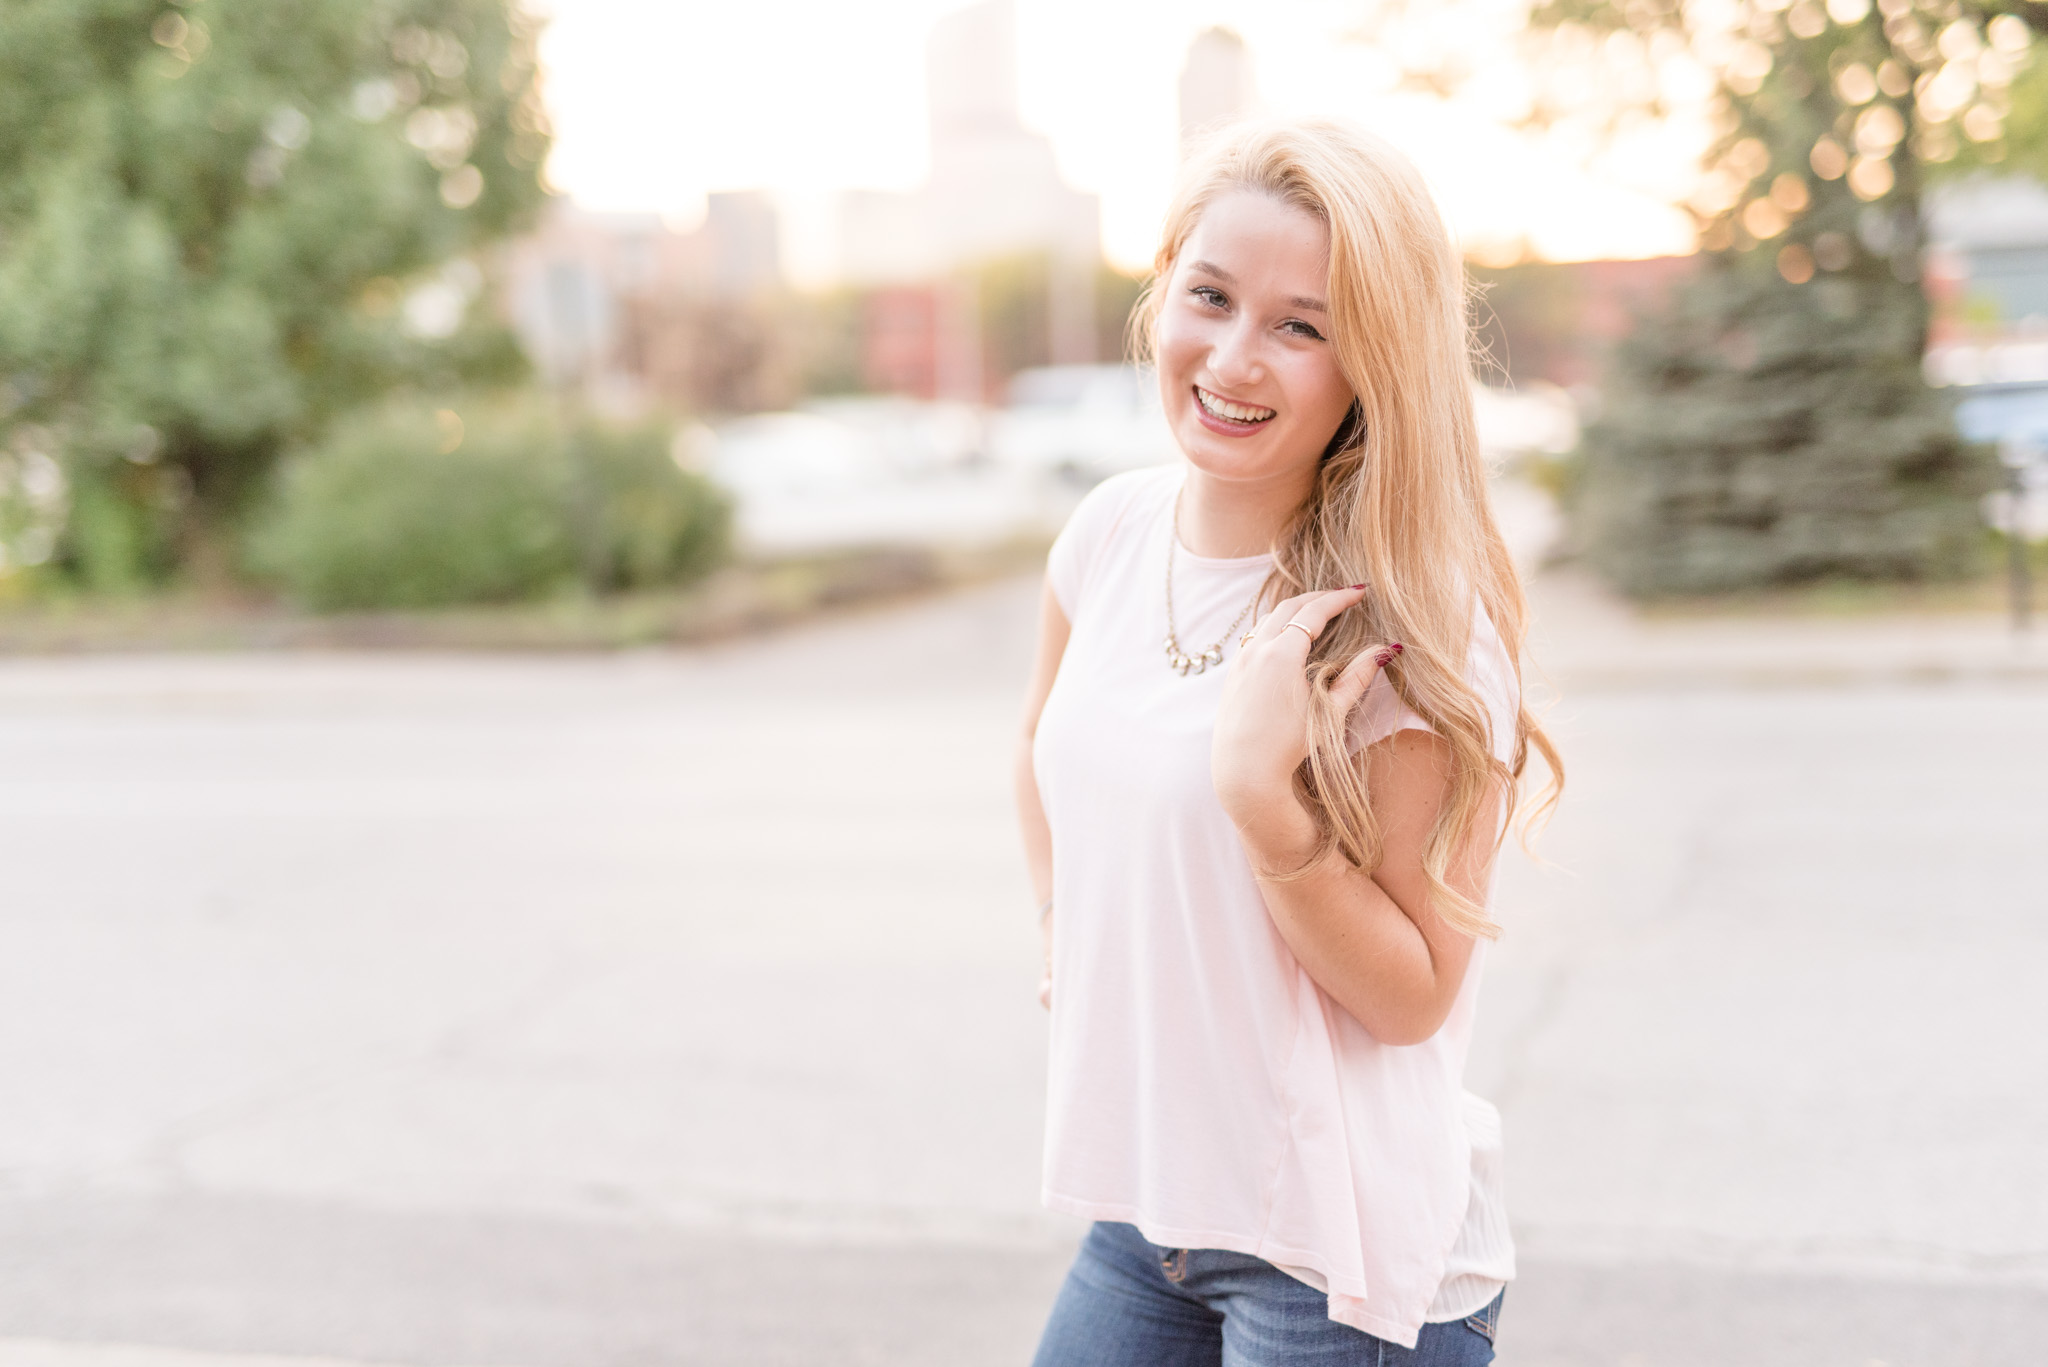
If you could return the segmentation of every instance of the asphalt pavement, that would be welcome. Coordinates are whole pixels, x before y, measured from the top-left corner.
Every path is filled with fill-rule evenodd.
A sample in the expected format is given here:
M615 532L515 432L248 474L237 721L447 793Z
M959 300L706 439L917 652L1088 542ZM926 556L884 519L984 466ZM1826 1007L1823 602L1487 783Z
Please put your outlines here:
M1043 1038L1031 911L1012 834L1005 777L1036 589L1011 583L710 650L567 657L300 654L12 659L0 667L0 1367L279 1367L279 1360L437 1367L1024 1363L1078 1230L1036 1209ZM2048 677L1989 622L1637 626L1584 587L1561 579L1539 594L1571 797L1532 859L1510 855L1471 1082L1501 1103L1523 1275L1509 1291L1500 1340L1506 1367L2004 1367L2048 1360L2048 992Z

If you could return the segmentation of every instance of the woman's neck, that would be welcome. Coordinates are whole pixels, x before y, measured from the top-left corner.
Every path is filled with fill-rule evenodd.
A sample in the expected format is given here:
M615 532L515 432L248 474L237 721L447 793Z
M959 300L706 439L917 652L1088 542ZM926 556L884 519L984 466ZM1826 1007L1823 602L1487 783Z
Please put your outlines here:
M1221 480L1190 465L1179 497L1178 522L1181 545L1195 555L1221 560L1267 554L1309 494L1314 476L1312 468L1304 478L1256 481Z

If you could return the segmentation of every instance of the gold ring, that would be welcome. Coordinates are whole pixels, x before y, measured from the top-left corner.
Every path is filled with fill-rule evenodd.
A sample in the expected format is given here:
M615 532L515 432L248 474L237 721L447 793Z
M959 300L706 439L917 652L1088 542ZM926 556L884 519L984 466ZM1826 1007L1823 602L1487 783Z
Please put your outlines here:
M1289 620L1284 626L1302 630L1312 644L1315 640L1315 634L1312 630L1296 620Z
M1247 648L1250 643L1256 634L1256 630L1246 633L1240 638L1239 645L1241 650Z

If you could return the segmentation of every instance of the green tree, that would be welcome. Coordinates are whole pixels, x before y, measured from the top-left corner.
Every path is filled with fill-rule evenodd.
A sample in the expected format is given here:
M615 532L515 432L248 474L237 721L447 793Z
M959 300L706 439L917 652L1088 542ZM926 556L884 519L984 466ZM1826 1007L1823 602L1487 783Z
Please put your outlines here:
M1915 579L1960 572L1982 544L1976 502L1992 475L1988 458L1956 437L1947 398L1920 375L1929 317L1918 269L1926 235L1919 197L1931 168L1985 164L2006 155L2014 83L2032 59L2032 23L2048 7L1935 0L1732 0L1716 8L1662 0L1552 0L1535 13L1539 30L1598 33L1608 53L1643 56L1684 48L1716 77L1721 128L1691 206L1707 257L1697 278L1617 351L1604 389L1605 411L1588 429L1575 519L1581 543L1597 567L1626 589L1644 593L1712 591L1834 574Z
M16 538L16 559L50 554L89 585L108 587L155 579L226 546L231 524L285 445L313 438L332 415L403 383L441 384L516 368L516 346L467 307L481 280L462 255L522 222L543 199L538 173L549 137L536 86L533 24L508 0L0 0L0 451L0 507L25 476L57 463L67 484L52 545Z

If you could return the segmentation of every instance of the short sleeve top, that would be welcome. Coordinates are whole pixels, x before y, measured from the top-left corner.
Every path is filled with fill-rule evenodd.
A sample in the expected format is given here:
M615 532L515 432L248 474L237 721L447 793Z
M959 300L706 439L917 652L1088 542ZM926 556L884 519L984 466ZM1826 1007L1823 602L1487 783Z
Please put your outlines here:
M1383 1045L1314 984L1274 928L1235 831L1212 789L1209 745L1225 671L1180 675L1166 662L1165 577L1182 466L1122 474L1097 487L1076 511L1048 557L1048 583L1072 630L1034 740L1034 770L1052 838L1056 914L1044 1200L1049 1207L1091 1219L1130 1222L1162 1246L1230 1249L1263 1258L1328 1291L1331 1318L1411 1347L1422 1324L1444 1315L1443 1292L1461 1281L1486 1290L1475 1312L1514 1270L1496 1191L1478 1191L1473 1180L1497 1135L1497 1115L1461 1088L1486 946L1480 941L1448 1019L1426 1042ZM1210 559L1174 551L1174 620L1183 649L1200 650L1219 638L1227 657L1250 622L1228 629L1271 571L1270 556ZM1469 675L1487 702L1497 753L1512 745L1518 706L1516 671L1483 613L1476 614ZM1362 700L1351 727L1359 745L1426 724L1380 676Z

